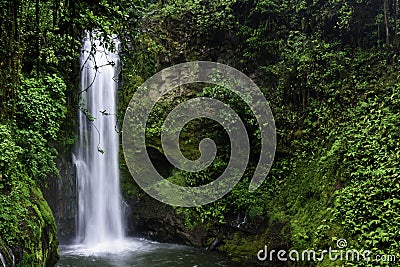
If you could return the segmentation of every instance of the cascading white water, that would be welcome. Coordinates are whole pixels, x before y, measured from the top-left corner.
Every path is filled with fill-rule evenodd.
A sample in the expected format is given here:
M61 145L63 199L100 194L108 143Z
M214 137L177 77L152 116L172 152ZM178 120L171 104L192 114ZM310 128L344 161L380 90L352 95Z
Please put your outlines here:
M84 40L80 59L81 67L82 106L79 112L79 141L75 149L74 158L77 174L78 202L77 235L78 242L89 248L99 248L123 240L124 236L121 193L120 193L118 156L119 150L119 136L116 130L116 108L118 84L116 78L118 76L117 69L119 58L117 53L112 53L100 45L100 41L88 34ZM91 115L95 118L92 123L90 119ZM110 245L107 249L112 249L114 245ZM113 42L118 46L118 41Z
M4 257L0 251L0 262L1 262L3 267L7 267L7 265L6 265Z

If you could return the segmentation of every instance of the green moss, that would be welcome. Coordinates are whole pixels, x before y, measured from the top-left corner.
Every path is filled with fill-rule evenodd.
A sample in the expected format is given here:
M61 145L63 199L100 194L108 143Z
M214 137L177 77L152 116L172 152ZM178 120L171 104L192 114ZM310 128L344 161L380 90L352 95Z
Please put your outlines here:
M4 137L0 143L1 166L0 173L0 236L3 241L0 249L5 253L9 247L14 253L16 257L16 262L21 264L21 266L53 266L58 258L58 241L55 221L51 211L38 186L26 172L24 166L19 160L19 147L14 143L9 128L0 125L0 136Z
M334 247L333 238L340 235L341 227L332 222L333 215L330 211L334 206L333 197L337 183L337 176L335 170L336 158L320 154L313 158L297 157L292 160L289 174L284 181L276 181L274 193L264 197L265 211L264 219L260 221L263 230L263 234L253 234L238 232L231 237L227 237L220 249L238 261L256 261L257 252L267 246L272 249L296 249L300 251L306 249L324 249L330 246ZM278 160L277 165L283 165ZM323 156L325 161L320 161ZM325 264L320 266L330 266Z
M0 207L1 213L1 222L0 231L1 235L5 240L6 246L16 251L22 251L22 258L17 257L17 261L20 261L22 266L49 266L54 263L58 257L58 243L56 225L50 209L47 203L44 199L39 189L35 185L31 185L30 195L26 196L15 188L8 196L2 196L3 203ZM21 187L26 186L21 183Z
M265 244L264 239L260 236L249 237L242 234L236 233L232 239L226 240L224 244L219 248L222 251L227 253L231 257L233 261L248 261L256 259L257 253L260 249L263 249Z

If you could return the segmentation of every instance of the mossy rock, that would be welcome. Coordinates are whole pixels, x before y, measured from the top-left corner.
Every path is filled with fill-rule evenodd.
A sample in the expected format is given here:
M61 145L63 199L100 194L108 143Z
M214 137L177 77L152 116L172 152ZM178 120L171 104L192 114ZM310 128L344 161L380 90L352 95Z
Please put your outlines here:
M54 266L58 259L58 241L55 221L49 206L43 196L37 182L29 175L26 167L20 160L18 156L22 157L22 149L13 141L11 129L4 125L0 125L0 165L0 251L7 266L14 266L13 261L18 266Z
M0 230L0 250L7 266L13 266L13 261L21 266L54 266L59 257L56 225L52 213L39 188L31 183L29 191L28 185L21 183L22 191L29 192L29 195L19 192L13 192L21 189L17 188L6 195L2 195L2 203L0 206L1 214L0 221L2 226Z

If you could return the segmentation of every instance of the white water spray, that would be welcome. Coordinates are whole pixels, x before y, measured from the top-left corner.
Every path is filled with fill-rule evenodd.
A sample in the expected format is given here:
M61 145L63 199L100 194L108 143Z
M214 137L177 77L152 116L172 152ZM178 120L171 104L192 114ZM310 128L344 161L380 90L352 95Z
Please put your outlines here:
M113 53L104 48L96 38L90 37L89 33L84 40L80 59L81 65L81 74L82 106L79 112L79 141L75 150L74 161L77 172L78 204L77 233L78 242L88 248L99 250L112 251L117 248L116 244L124 239L122 207L122 200L120 191L118 155L119 151L119 135L116 129L117 121L116 121L117 83L118 74L117 69L119 58L117 53ZM114 42L118 47L119 41ZM90 121L91 116L96 119Z
M0 251L0 262L1 262L3 267L7 267L7 265L6 265L4 257Z

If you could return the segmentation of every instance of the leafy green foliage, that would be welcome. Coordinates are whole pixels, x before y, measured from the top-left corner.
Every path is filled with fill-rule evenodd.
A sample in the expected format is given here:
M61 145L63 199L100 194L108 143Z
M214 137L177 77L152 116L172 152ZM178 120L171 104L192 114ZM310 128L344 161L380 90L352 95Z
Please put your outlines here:
M381 93L371 92L353 109L349 113L350 120L342 126L343 131L341 141L344 147L342 165L340 169L342 174L346 179L347 186L338 192L338 196L335 203L336 211L335 215L351 238L355 247L367 247L377 254L399 256L399 245L397 241L400 218L398 211L400 202L399 194L400 186L399 174L400 164L399 142L400 138L398 128L400 104L400 96L396 85L385 88Z
M30 176L38 180L45 181L48 174L54 173L58 174L58 171L55 165L55 158L57 154L56 150L50 147L47 140L41 135L37 132L30 130L16 130L16 143L22 148L22 152L19 157L21 162L25 165Z
M132 85L123 97L128 99L135 87L163 66L190 60L212 60L234 66L250 76L261 88L272 108L277 126L278 144L275 162L264 184L254 193L248 193L248 185L258 159L259 134L257 124L251 112L236 96L217 87L209 86L200 90L189 88L185 95L169 96L157 105L149 124L148 143L161 152L159 137L161 121L172 108L188 98L202 96L217 98L232 107L245 123L250 133L252 156L244 177L230 193L222 199L201 209L175 209L186 218L185 224L191 229L199 225L211 226L222 222L226 223L240 211L254 222L260 219L264 234L236 235L222 248L234 257L247 258L253 256L251 248L266 244L301 249L313 248L317 250L335 246L334 242L339 238L347 238L352 249L373 249L374 253L398 254L398 161L399 84L398 67L398 3L389 1L389 13L385 15L384 3L367 1L278 1L272 0L252 1L168 1L152 6L154 13L147 16L141 25L144 30L138 39L140 44L139 61L128 68L127 79ZM213 181L224 170L229 159L229 143L222 128L206 120L198 120L181 132L181 147L185 156L195 158L199 139L206 136L216 141L219 153L214 163L206 171L195 173L170 172L169 180L179 184L195 186ZM339 263L323 261L319 266L334 266ZM129 68L139 66L140 71ZM364 263L345 263L355 265ZM390 42L383 45L387 38Z
M36 161L35 156L41 156L41 152L29 151L29 147L23 149L15 143L15 139L26 137L25 134L32 134L26 131L21 131L21 136L15 137L12 130L19 131L9 125L0 124L0 204L0 235L7 246L14 250L20 250L23 254L16 256L17 263L26 266L37 266L44 265L46 261L56 256L58 243L57 239L54 219L50 209L43 197L36 182L31 177L35 175L39 176L46 172L49 167L54 167L54 162L46 166L46 162ZM48 243L42 242L45 238ZM40 149L44 149L38 144Z
M40 133L44 136L51 139L56 139L61 123L65 116L66 109L65 106L66 102L64 93L66 89L65 84L62 79L56 76L49 76L39 80L35 79L22 79L20 90L18 95L17 106L17 121L20 126L28 126L28 129L31 129Z
M346 237L353 248L374 249L375 253L398 253L399 194L399 141L398 46L399 8L398 1L365 1L320 0L310 1L244 0L226 1L190 0L152 1L147 11L145 1L52 1L4 0L0 2L2 18L0 25L0 94L1 104L0 147L1 234L3 240L15 244L20 242L15 233L24 237L26 248L39 247L42 225L51 221L40 195L34 188L50 173L56 171L54 163L56 152L52 147L73 143L74 113L80 101L75 91L77 71L75 67L80 45L79 39L84 29L100 31L105 46L110 46L106 36L116 33L124 45L120 53L124 66L124 89L120 91L120 118L137 87L161 68L185 61L208 60L226 63L247 73L261 88L271 105L278 129L278 144L275 162L266 182L254 193L248 192L248 185L258 159L260 134L257 123L251 111L237 96L218 87L189 88L176 97L168 96L155 106L145 134L149 147L161 152L159 137L163 118L179 103L194 96L204 96L219 99L234 109L245 123L250 135L251 157L244 177L226 197L212 204L196 209L176 209L176 213L183 213L187 227L222 225L241 212L252 222L260 220L263 233L250 236L236 234L226 242L226 251L248 259L264 244L298 248L323 248L339 237ZM229 142L223 128L208 120L196 120L187 125L181 134L181 145L184 155L192 159L198 157L198 144L201 138L208 137L216 141L219 153L209 169L198 173L183 173L177 170L165 170L165 178L177 184L196 186L210 182L223 172L229 159ZM129 182L129 174L124 173L123 184L126 194L139 197L144 194ZM30 261L38 263L32 248ZM36 222L27 220L34 214L39 218ZM324 261L321 266L333 265Z
M53 266L58 257L56 232L54 219L49 208L40 191L38 186L46 186L46 180L50 174L58 172L54 162L57 155L56 148L66 155L74 142L75 122L75 114L79 101L77 89L79 75L76 63L81 46L80 40L84 30L99 30L103 36L118 34L120 39L131 40L137 35L137 24L143 10L144 1L63 1L1 0L0 8L0 138L0 251L7 253L7 246L15 252L17 265L26 266ZM107 43L108 38L103 37L104 45L114 49Z

